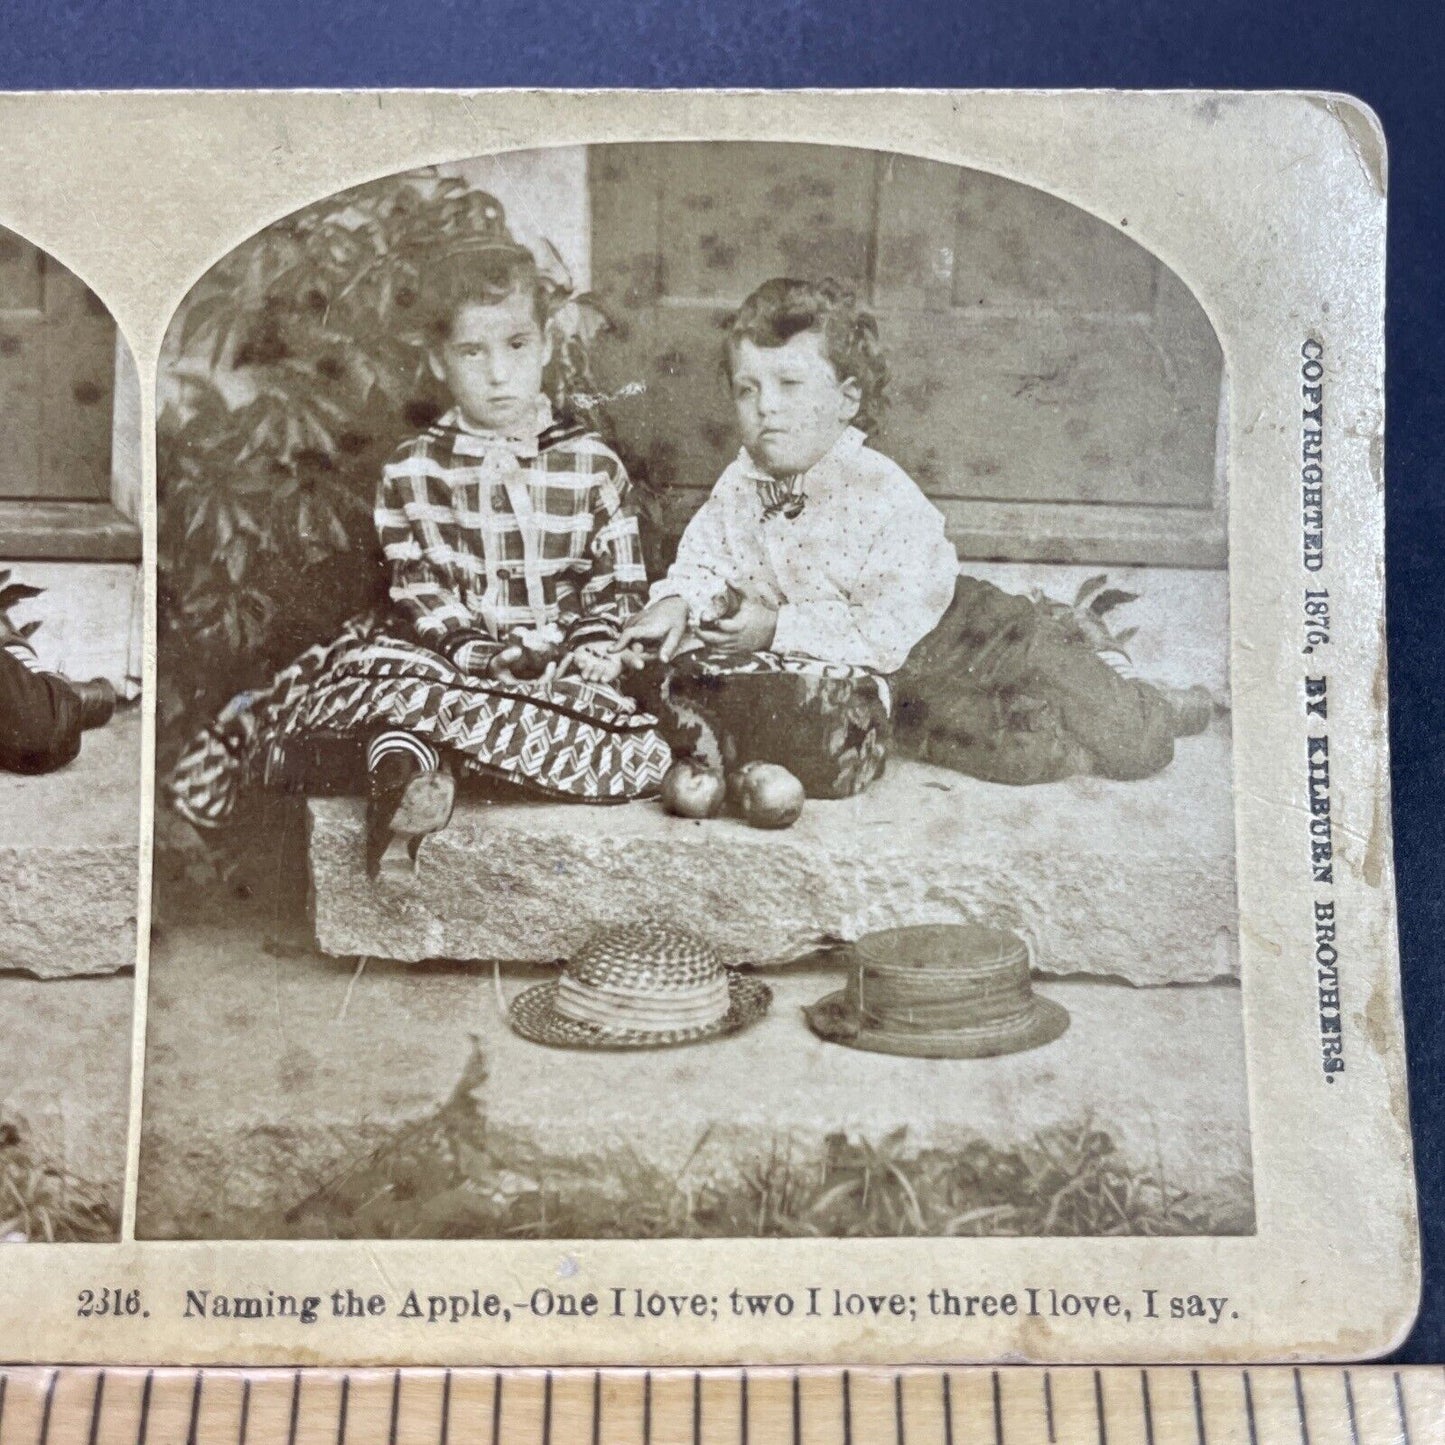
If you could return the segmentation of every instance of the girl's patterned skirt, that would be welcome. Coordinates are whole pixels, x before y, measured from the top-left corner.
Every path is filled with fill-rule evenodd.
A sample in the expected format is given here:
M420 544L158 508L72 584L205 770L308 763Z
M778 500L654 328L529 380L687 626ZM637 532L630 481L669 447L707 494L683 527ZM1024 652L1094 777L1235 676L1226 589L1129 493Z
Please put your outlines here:
M176 810L199 827L216 827L228 820L243 788L259 785L307 795L364 791L366 745L379 731L406 730L432 744L463 775L470 773L520 786L538 795L596 803L618 803L655 794L671 764L671 753L654 719L616 689L571 677L513 685L463 674L442 656L392 634L381 620L369 617L351 621L335 641L309 649L260 693L241 695L187 748L169 779L168 790Z

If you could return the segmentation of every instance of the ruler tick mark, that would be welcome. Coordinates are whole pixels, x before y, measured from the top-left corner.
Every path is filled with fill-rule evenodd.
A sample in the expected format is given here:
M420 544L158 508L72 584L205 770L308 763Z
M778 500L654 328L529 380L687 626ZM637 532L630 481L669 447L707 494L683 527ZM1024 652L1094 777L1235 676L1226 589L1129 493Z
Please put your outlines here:
M290 1405L288 1432L288 1445L296 1445L299 1422L299 1415L302 1386L302 1373L298 1368L293 1375L293 1384Z
M1351 1375L1349 1370L1344 1370L1342 1373L1352 1445L1360 1445L1360 1440Z
M204 1370L197 1369L191 1398L186 1440L186 1445L197 1445L199 1414L203 1390Z
M88 1434L88 1445L97 1445L100 1419L103 1401L106 1376L106 1371L102 1368L97 1374L90 1419Z
M1047 1431L1049 1445L1056 1445L1055 1421L1050 1372L1045 1370L1043 1378L1043 1383Z
M550 1369L544 1373L542 1437L542 1445L551 1445L553 1373ZM646 1434L644 1432L644 1445L647 1445Z
M1252 1393L1252 1388L1249 1370L1242 1372L1244 1400L1250 1445L1259 1445L1256 1417Z
M1192 1392L1198 1445L1207 1445L1207 1435L1205 1426L1204 1409L1199 1371L1191 1369Z
M1310 1445L1310 1436L1306 1404L1303 1389L1301 1371L1296 1367L1293 1371L1295 1398L1300 1427L1301 1445Z
M1004 1431L1002 1401L1001 1378L998 1370L993 1370L992 1375L992 1396L995 1438L995 1445L1004 1445Z
M1394 1371L1394 1385L1397 1409L1400 1423L1402 1445L1411 1445L1411 1436L1402 1380L1400 1372Z
M944 1371L942 1375L942 1393L944 1436L945 1445L954 1445L951 1393L951 1379L948 1372Z
M749 1427L748 1414L749 1410L748 1389L748 1377L746 1369L742 1369L740 1376L740 1445L749 1445Z
M652 1376L650 1370L644 1374L643 1415L643 1445L651 1445L652 1413Z
M693 1426L692 1437L693 1445L701 1445L702 1437L702 1402L701 1377L700 1372L695 1371L693 1375L692 1405L693 1411Z
M592 1399L592 1428L591 1435L592 1445L600 1445L601 1434L602 1398L602 1379L600 1370L594 1372Z
M59 1378L59 1369L51 1371L46 1389L43 1406L42 1417L38 1437L39 1445L48 1445L48 1438L54 1398Z
M1095 1368L1093 1375L1095 1402L1097 1422L1097 1431L1098 1445L1107 1445L1108 1438L1101 1372Z
M346 1436L350 1386L350 1373L342 1375L341 1391L338 1416L337 1445L346 1445ZM194 1441L189 1444L194 1445Z
M843 1445L852 1445L852 1422L850 1373L846 1368L842 1373L841 1381L842 1389L842 1401Z
M449 1445L450 1414L452 1379L452 1370L448 1368L444 1371L443 1380L443 1387L439 1436L439 1445Z
M792 1376L791 1387L792 1437L793 1445L801 1445L801 1394L800 1377L796 1369Z
M243 1377L239 1424L237 1440L238 1445L247 1445L247 1439L250 1409L251 1387L251 1380Z
M906 1437L902 1378L901 1374L895 1374L894 1379L895 1431L897 1445L906 1445Z
M391 1398L388 1432L388 1445L397 1445L400 1397L401 1387L401 1373L399 1369L394 1371Z
M501 1445L501 1427L502 1411L503 1377L498 1370L494 1375L494 1390L491 1427L491 1435L492 1445Z
M1155 1445L1155 1441L1152 1412L1152 1405L1148 1371L1142 1368L1139 1372L1146 1445Z
M149 1418L154 1376L154 1370L147 1370L142 1388L140 1411L137 1432L137 1445L144 1445L147 1439Z

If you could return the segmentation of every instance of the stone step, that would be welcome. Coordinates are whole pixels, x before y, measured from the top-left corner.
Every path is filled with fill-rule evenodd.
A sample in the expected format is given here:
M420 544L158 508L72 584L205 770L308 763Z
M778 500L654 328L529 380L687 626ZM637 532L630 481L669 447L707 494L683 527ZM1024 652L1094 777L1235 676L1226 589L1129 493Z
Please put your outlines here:
M42 980L11 972L0 976L0 1123L19 1128L29 1154L61 1166L105 1193L119 1218L126 1161L132 1028L133 979L130 975Z
M138 890L141 710L134 706L121 710L107 727L86 734L77 760L48 776L26 777L0 772L0 970L20 970L44 978L110 973L135 967Z
M570 955L594 926L650 916L683 923L712 939L731 963L778 964L873 930L919 922L992 921L1021 930L1036 943L1036 968L1045 975L1123 979L1136 984L1199 982L1238 975L1230 740L1217 729L1179 742L1173 764L1153 778L1126 783L1084 778L1023 788L992 784L917 762L894 761L884 778L857 799L809 803L797 825L778 833L752 829L735 819L683 820L651 801L608 807L526 801L462 801L448 829L424 842L415 878L371 883L363 868L363 804L354 798L310 801L309 858L317 945L326 953L414 961L431 958L542 961Z

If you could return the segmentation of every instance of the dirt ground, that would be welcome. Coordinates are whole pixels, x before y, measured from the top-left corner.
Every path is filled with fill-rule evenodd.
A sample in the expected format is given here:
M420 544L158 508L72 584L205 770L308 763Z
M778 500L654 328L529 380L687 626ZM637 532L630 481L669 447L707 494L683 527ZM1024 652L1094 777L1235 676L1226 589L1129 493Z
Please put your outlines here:
M910 1145L925 1148L977 1137L1003 1144L1090 1120L1142 1166L1192 1190L1249 1189L1248 1115L1239 989L1230 982L1145 989L1116 982L1044 981L1039 990L1068 1008L1073 1023L1061 1040L1037 1050L988 1061L929 1061L865 1053L822 1043L806 1028L801 1008L839 984L838 961L818 959L767 974L776 996L767 1018L740 1036L676 1050L618 1053L558 1052L526 1043L506 1027L501 1004L542 974L519 966L390 963L327 958L313 949L293 867L279 854L254 863L281 887L205 910L205 922L162 922L153 943L138 1229L143 1237L212 1237L262 1232L399 1129L434 1115L454 1090L478 1044L489 1075L477 1094L478 1112L494 1135L525 1139L552 1158L582 1160L628 1151L645 1167L706 1179L779 1145L815 1151L832 1132L875 1141L906 1125Z

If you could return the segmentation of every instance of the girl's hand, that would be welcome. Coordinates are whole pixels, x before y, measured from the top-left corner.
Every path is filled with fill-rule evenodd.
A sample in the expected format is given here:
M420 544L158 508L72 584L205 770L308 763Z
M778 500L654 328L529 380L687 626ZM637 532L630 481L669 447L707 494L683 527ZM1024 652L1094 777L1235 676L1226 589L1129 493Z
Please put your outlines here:
M487 664L487 676L506 685L517 686L522 680L514 670L523 663L526 654L520 645L511 645L491 657Z
M598 684L610 684L616 682L624 669L624 656L609 651L606 644L581 644L559 665L556 675L558 679L571 669L587 682Z
M777 611L757 597L749 594L744 596L740 604L731 616L722 618L699 630L699 634L708 645L722 651L742 653L764 651L770 647L774 637L778 615Z

